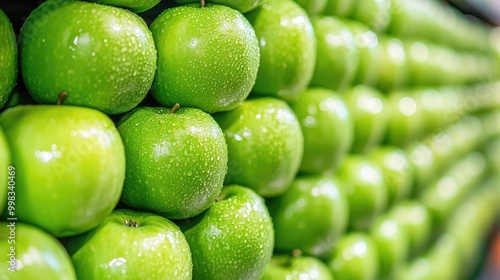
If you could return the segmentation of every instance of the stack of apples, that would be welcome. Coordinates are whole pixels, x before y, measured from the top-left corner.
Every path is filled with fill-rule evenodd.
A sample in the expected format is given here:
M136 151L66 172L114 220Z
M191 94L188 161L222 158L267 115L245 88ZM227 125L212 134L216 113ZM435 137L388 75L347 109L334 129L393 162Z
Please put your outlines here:
M435 0L139 0L47 0L32 9L21 2L0 3L0 252L0 279L163 279L370 280L469 279L479 263L484 240L500 213L500 52L495 46L490 28Z

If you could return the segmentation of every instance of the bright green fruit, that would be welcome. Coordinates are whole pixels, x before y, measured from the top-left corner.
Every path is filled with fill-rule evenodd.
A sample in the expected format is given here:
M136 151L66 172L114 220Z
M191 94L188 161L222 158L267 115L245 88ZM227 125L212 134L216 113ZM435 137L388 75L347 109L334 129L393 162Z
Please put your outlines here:
M138 13L146 11L151 9L158 4L161 0L92 0L90 1L105 5L116 6L126 8L131 10L134 12Z
M408 237L409 249L409 255L414 256L420 254L427 246L431 236L432 230L432 220L429 212L426 207L422 205L419 201L407 200L394 206L391 210L390 214L397 222L401 226Z
M326 16L314 18L312 21L317 40L317 53L314 71L310 85L315 86L325 87L335 90L342 91L353 82L358 64L358 54L353 35L342 21L334 17Z
M402 149L392 146L382 146L373 151L370 155L375 164L381 169L388 191L388 207L391 207L394 203L410 197L414 180L414 169L410 162L407 153Z
M206 2L227 6L236 10L237 10L242 13L246 13L254 9L260 4L261 0L209 0ZM182 5L190 3L200 3L200 1L198 0L175 0L175 2Z
M224 132L228 148L229 159L226 183L240 184L252 188L261 196L270 197L279 195L284 192L295 177L298 171L303 154L304 141L299 122L290 107L283 101L269 97L265 98L247 100L234 110L217 114L213 116Z
M412 94L404 91L395 91L390 94L387 104L389 108L389 124L386 133L385 139L386 143L400 147L405 147L420 136L424 128L424 124L423 122L424 118L423 111L416 101L411 95Z
M333 280L333 277L327 266L321 261L315 257L307 256L274 255L264 273L262 280L300 280L304 279L311 280Z
M0 73L2 73L0 76L0 110L5 105L16 84L18 68L18 54L16 38L12 25L9 19L0 8Z
M357 230L365 230L369 228L376 217L386 209L387 199L387 187L381 170L372 160L365 156L357 155L349 155L344 161L337 173L336 173L344 184L345 192L347 196L349 204L349 228Z
M259 50L257 38L253 28L241 13L226 6L209 4L201 9L200 4L190 4L183 6L167 9L154 20L150 27L153 35L158 53L158 66L152 88L152 96L164 106L173 106L177 103L184 107L195 107L209 113L233 109L241 103L248 95L255 82L259 65Z
M358 21L363 23L376 32L381 32L385 30L390 22L391 16L390 10L391 4L391 0L357 0L351 18Z
M115 207L120 197L125 176L125 154L121 138L114 124L108 116L94 109L73 106L41 105L21 105L4 111L0 116L0 124L4 130L11 150L12 163L16 172L16 217L21 221L36 225L57 237L69 236L84 232L98 225Z
M393 218L388 215L385 215L378 218L370 230L371 236L377 248L378 257L379 273L378 279L391 279L407 260L409 247L407 234L394 218Z
M67 247L73 261L78 279L180 279L192 279L192 260L189 246L183 234L177 225L165 218L148 212L140 212L127 209L120 209L114 211L96 228L91 231L73 238L69 240Z
M310 16L314 16L317 15L322 14L326 6L328 0L295 0Z
M353 232L343 236L336 244L332 254L327 261L327 264L333 273L334 279L339 280L373 280L377 279L378 273L378 261L377 248L375 242L368 234L360 232Z
M312 25L305 11L296 3L292 0L263 0L260 6L246 15L255 30L258 38L261 56L259 69L255 85L252 90L253 94L278 97L288 101L293 101L303 92L310 82L313 73L316 56L316 41Z
M0 174L0 186L4 186L0 190L0 215L5 208L7 201L7 194L8 190L11 191L15 191L15 176L11 175L15 173L15 170L10 170L11 158L9 146L5 135L2 128L0 126L0 170L4 170ZM9 187L9 181L11 182Z
M20 37L20 59L22 76L28 90L35 100L41 103L56 103L61 92L67 92L68 96L63 102L68 104L96 108L108 114L119 114L130 110L139 104L150 88L156 67L156 53L153 38L144 21L134 13L120 8L74 0L54 0L45 2L32 12L22 27Z
M357 153L365 153L369 151L379 144L383 140L389 120L389 114L386 103L386 98L378 90L362 85L358 85L347 91L344 95L344 99L354 121L354 139L351 151Z
M290 105L300 123L304 138L304 151L300 168L300 171L306 173L320 173L337 168L351 147L353 136L353 124L352 117L341 97L335 92L327 89L319 88L310 88L304 92L298 100Z
M59 241L47 233L33 226L19 222L8 222L0 222L0 249L2 253L0 257L0 270L2 279L18 280L37 279L43 278L43 279L66 280L76 280L75 270L68 254L65 249Z
M133 110L119 122L118 126L125 148L127 170L122 197L124 203L135 208L154 211L160 213L168 218L180 219L192 217L200 213L211 205L222 187L227 169L227 148L223 134L220 128L210 115L198 109L192 108L169 109L160 107L144 107Z
M327 0L327 3L324 12L325 15L329 15L339 17L345 18L351 16L355 8L357 0Z
M184 233L191 249L193 261L193 279L259 279L270 260L273 252L274 242L273 224L263 199L250 189L236 185L231 185L223 188L215 203L206 211L195 218L179 222L180 226Z
M323 256L329 253L335 243L344 232L346 228L348 220L348 210L349 206L344 191L344 187L335 179L318 175L312 175L295 178L287 192L280 196L268 201L268 207L273 220L275 231L275 249L291 252L297 248L308 255Z
M412 194L417 194L427 187L437 175L437 171L435 167L436 165L434 155L428 144L418 141L409 145L407 149L405 149L408 155L408 159L414 170L414 178L413 189Z
M380 56L376 61L381 64L379 65L380 73L378 78L377 87L381 90L386 92L402 86L406 83L409 78L408 76L406 64L407 59L404 46L401 40L397 38L379 36L378 39L382 50L379 54Z

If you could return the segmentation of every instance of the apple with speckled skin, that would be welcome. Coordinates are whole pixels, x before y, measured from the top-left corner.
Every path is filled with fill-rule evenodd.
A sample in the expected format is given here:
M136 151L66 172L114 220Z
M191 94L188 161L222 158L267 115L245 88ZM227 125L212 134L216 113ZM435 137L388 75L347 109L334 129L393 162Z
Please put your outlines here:
M269 96L277 97L287 101L296 100L309 84L313 73L316 56L316 42L313 27L307 14L301 6L292 0L263 0L258 8L245 15L255 30L259 43L261 57L256 82L252 90L252 95Z
M141 212L128 209L120 209L112 212L96 229L81 235L71 238L68 242L67 247L74 265L78 279L174 279L185 280L192 279L192 259L190 249L185 237L177 225L165 218L149 212Z
M206 1L215 4L224 5L239 11L239 12L244 13L250 12L250 11L254 9L260 4L261 0L211 0ZM197 0L175 0L175 2L182 5L190 3L198 3L201 1Z
M239 12L226 6L208 3L203 7L199 3L185 5L167 9L156 18L150 26L158 52L158 66L152 86L152 95L161 105L170 107L178 103L185 107L195 107L209 113L229 110L238 106L249 94L256 80L260 56L258 42L254 29L243 15Z
M137 15L130 11L121 8L74 0L56 0L45 2L32 12L22 27L20 34L20 61L22 77L29 92L34 99L41 103L55 104L61 92L67 92L68 96L62 103L95 108L109 114L118 114L131 110L142 101L151 87L156 67L156 51L152 35L144 21Z
M280 254L278 255L274 255L265 271L261 280L298 280L302 279L315 280L333 280L332 274L326 265L318 258L310 256L297 256Z
M194 218L178 222L191 248L193 263L193 279L259 279L271 258L274 245L273 224L263 199L250 189L239 185L230 185L223 188L216 201L209 209Z
M274 197L284 193L298 172L303 153L303 137L300 125L290 106L284 101L270 97L265 97L254 99L249 99L232 111L222 112L213 116L223 130L228 148L229 159L228 164L228 171L226 177L226 183L240 184L253 189L260 195L264 197Z
M116 6L126 8L131 10L136 13L139 13L144 12L151 9L158 4L161 0L91 0L89 1L94 2L105 5Z
M168 218L180 219L192 217L207 209L214 201L222 187L227 168L228 153L224 136L220 128L210 115L196 108L180 108L176 107L171 108L155 107L144 107L135 109L121 119L117 125L125 147L126 161L126 174L122 197L122 201L131 207L160 213Z
M35 225L57 237L71 236L87 231L97 226L113 209L119 201L125 176L125 156L123 144L115 125L109 117L95 109L74 106L40 105L19 105L0 113L0 125L3 129L11 152L11 162L15 169L15 215L18 220Z

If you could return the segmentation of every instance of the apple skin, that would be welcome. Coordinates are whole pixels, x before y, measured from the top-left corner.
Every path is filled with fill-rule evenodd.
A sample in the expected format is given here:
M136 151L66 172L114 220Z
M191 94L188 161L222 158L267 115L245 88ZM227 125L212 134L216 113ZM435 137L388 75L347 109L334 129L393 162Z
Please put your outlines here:
M178 103L184 107L193 107L198 108L208 113L213 113L232 109L239 105L249 94L255 82L259 65L259 48L255 31L245 17L237 11L226 6L209 4L200 9L200 4L190 4L167 9L156 18L150 26L158 53L158 66L153 83L151 92L153 97L164 106L171 107Z
M388 27L391 17L390 9L391 5L391 0L357 0L351 18L365 24L372 30L379 33L383 31Z
M368 152L380 144L384 137L389 120L389 114L386 103L386 97L376 89L362 85L358 85L346 91L344 95L344 99L352 115L354 122L354 137L351 152L356 153L366 153Z
M343 236L336 244L331 256L329 258L326 263L332 272L335 279L364 280L373 280L377 279L378 273L378 261L377 248L374 241L369 234L361 232L352 232Z
M378 35L378 42L382 48L382 52L380 52L380 58L376 61L380 63L379 67L380 71L376 87L383 92L388 92L401 87L406 83L409 78L408 76L407 57L403 43L400 39L381 35Z
M230 185L223 188L216 201L211 207L201 214L193 218L178 223L184 234L191 248L193 263L193 279L260 279L271 258L274 245L274 233L272 221L263 199L250 189L239 185Z
M206 2L209 2L215 4L217 4L227 6L236 10L237 10L242 13L246 13L249 12L257 7L261 2L261 0L236 0L238 1L230 0L210 0ZM181 5L187 4L190 3L198 3L201 1L193 0L175 0L175 2Z
M295 0L310 16L314 16L322 14L325 8L328 1L329 0Z
M342 98L334 91L322 88L308 88L297 101L290 104L301 126L304 138L304 150L300 168L300 172L305 173L322 173L337 168L348 152L351 146L353 137L353 123L351 114L348 110Z
M260 64L255 84L251 94L277 97L287 101L292 101L298 98L307 87L312 77L316 56L316 41L313 28L307 13L294 0L263 0L260 6L245 15L253 26L259 42L260 52Z
M273 197L284 193L298 172L303 154L304 140L300 125L292 110L286 102L270 97L246 100L242 105L231 111L215 114L214 118L223 130L228 148L229 159L228 164L228 171L226 177L226 183L240 184L253 189L262 197Z
M127 209L119 209L113 211L98 227L84 234L71 238L68 242L67 247L74 265L78 279L192 279L192 261L190 249L185 237L177 225L165 218L155 214Z
M9 172L8 168L11 163L11 158L10 151L7 140L2 128L0 126L0 170L4 170L3 174L0 175L0 186L5 186L0 189L0 215L6 207L7 201L7 197L9 177Z
M382 146L372 151L369 155L375 164L381 169L388 191L387 207L389 208L396 203L407 198L411 195L414 179L414 169L410 162L407 154L404 150L394 146Z
M403 90L399 90L390 93L387 104L389 109L389 122L385 137L385 143L400 147L404 147L408 145L419 137L424 128L424 118L423 111L411 93Z
M1 52L0 59L0 73L3 73L0 77L0 109L6 104L17 82L18 68L18 51L16 37L11 23L9 19L0 8L0 48Z
M342 91L353 82L358 64L359 60L358 53L353 35L344 23L339 19L330 16L314 17L312 21L317 40L317 50L316 61L312 78L310 84L312 86L323 87L338 91Z
M349 154L345 159L336 174L344 185L346 194L348 199L349 209L349 228L353 230L368 230L376 217L386 209L387 201L387 187L381 169L375 165L368 156Z
M135 13L139 13L147 11L151 9L158 4L161 0L90 0L91 2L95 2L99 4L122 7L129 9Z
M181 219L192 217L200 213L209 207L222 188L227 168L227 146L221 129L210 115L196 108L180 108L172 112L171 108L155 107L145 107L135 109L118 122L118 129L122 137L125 148L127 171L123 189L122 200L125 204L135 208L157 212L168 218Z
M436 161L435 157L431 149L428 144L420 141L416 141L408 146L405 150L408 154L408 158L414 170L414 179L412 191L412 196L416 195L422 192L422 190L426 188L437 176Z
M268 208L273 220L275 232L275 249L290 252L296 249L300 250L306 254L321 257L327 255L333 246L344 232L347 226L349 207L347 199L343 191L344 188L339 181L328 176L318 175L298 176L292 183L287 192L280 196L267 201Z
M324 14L326 15L339 17L343 18L347 18L351 16L355 8L356 2L359 0L341 0L343 1L335 0L327 0L327 3L324 10Z
M310 256L293 256L281 254L279 255L274 255L266 269L261 280L298 280L302 279L315 280L333 280L333 276L328 268L320 259Z
M45 2L32 12L22 27L20 34L20 63L22 76L26 86L31 95L37 102L55 104L61 92L68 92L68 97L64 100L64 104L96 108L108 114L118 114L131 110L145 97L152 83L156 67L156 51L153 38L145 23L139 16L128 10L110 6L74 0L56 0Z
M40 105L21 105L4 111L0 116L0 125L4 130L11 150L12 164L16 169L16 217L21 221L36 225L57 237L69 236L87 231L96 226L110 213L119 200L125 176L125 155L122 140L113 122L103 113L94 109L74 106Z
M61 243L55 238L37 227L17 221L15 222L15 228L14 238L10 240L11 232L11 221L0 222L0 249L2 252L0 259L0 271L2 271L2 279L20 280L41 278L42 274L44 279L65 280L76 280L75 271L69 255ZM15 249L15 257L16 267L14 271L8 271L11 266L9 254L13 246Z

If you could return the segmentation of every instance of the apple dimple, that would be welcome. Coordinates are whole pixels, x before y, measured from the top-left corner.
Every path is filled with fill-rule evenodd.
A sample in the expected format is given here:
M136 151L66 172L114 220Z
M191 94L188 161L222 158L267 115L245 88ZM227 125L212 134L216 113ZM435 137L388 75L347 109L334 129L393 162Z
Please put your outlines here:
M131 219L127 220L126 220L124 224L129 227L139 227L139 223L138 222Z

